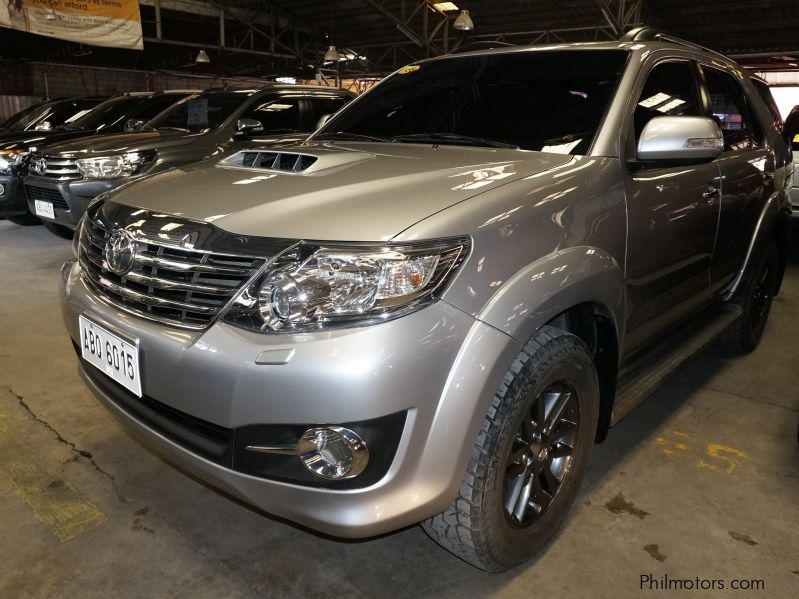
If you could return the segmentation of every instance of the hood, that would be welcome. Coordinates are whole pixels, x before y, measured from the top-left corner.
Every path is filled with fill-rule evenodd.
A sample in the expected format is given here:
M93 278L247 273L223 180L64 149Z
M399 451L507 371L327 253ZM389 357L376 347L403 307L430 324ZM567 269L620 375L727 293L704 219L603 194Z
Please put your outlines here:
M0 150L10 150L37 151L44 147L49 146L67 141L94 135L94 130L75 130L58 129L50 131L32 131L11 133L7 133L0 135Z
M49 153L79 157L104 156L134 151L138 151L186 145L195 141L200 134L193 133L148 131L135 133L104 135L100 135L90 140L82 140L71 143L60 143L47 148Z
M317 160L304 172L280 172L263 168L221 166L216 160L164 172L125 188L113 196L113 201L136 207L212 223L224 230L244 235L301 239L352 241L387 241L420 220L453 205L511 182L567 163L573 156L514 150L407 144L357 143L335 144L310 143L291 147L280 147L279 152L307 155Z

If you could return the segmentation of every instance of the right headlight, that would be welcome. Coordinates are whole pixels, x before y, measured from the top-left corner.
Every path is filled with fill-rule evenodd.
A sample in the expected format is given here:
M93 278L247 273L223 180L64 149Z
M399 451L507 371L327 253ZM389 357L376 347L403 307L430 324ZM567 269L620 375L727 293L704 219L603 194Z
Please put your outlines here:
M375 323L404 315L432 302L468 252L469 238L458 238L433 242L403 245L349 245L329 244L319 245L301 244L275 261L259 280L240 292L223 317L224 321L247 329L262 332L296 332Z
M78 159L76 163L82 177L86 179L107 179L130 176L141 172L149 166L156 157L155 150L140 151L116 155Z

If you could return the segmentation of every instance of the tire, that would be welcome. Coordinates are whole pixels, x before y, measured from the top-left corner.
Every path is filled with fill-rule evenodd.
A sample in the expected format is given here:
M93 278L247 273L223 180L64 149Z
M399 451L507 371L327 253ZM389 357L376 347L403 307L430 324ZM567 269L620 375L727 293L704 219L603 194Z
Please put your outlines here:
M7 220L15 224L22 226L32 226L41 225L42 221L37 217L30 213L26 213L19 215L12 215L6 216Z
M771 309L772 301L778 287L778 281L780 265L779 260L779 253L775 243L771 240L756 264L751 276L746 280L745 284L731 301L742 308L742 316L725 332L722 342L723 346L728 350L738 353L750 353L759 345Z
M55 235L64 239L72 239L74 234L73 230L61 225L46 221L42 221L46 229Z
M590 351L580 338L559 329L544 326L525 346L508 371L485 416L458 496L446 511L423 522L422 527L430 537L450 552L478 568L491 572L504 571L531 559L554 537L573 503L596 434L599 400L599 383ZM552 427L538 426L542 422L551 421L558 405L563 408Z

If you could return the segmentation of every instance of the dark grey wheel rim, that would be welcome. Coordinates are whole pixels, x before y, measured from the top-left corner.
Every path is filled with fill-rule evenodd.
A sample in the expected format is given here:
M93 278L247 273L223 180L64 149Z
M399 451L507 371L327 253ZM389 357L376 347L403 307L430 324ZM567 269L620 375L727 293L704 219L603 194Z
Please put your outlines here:
M580 412L578 394L572 386L564 382L559 382L549 386L537 396L523 416L521 424L511 444L505 471L503 493L503 511L508 522L513 528L526 528L538 520L549 508L562 488L572 468L574 453L580 422Z
M772 284L771 277L771 266L766 263L755 285L752 304L752 328L756 331L763 327L770 309L772 296L771 291Z

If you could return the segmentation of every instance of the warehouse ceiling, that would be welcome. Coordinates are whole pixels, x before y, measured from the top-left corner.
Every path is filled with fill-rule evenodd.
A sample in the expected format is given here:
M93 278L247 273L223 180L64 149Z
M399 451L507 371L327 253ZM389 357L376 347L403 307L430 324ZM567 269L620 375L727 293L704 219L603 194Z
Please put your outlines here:
M738 58L749 66L760 69L794 69L799 58L799 2L792 0L518 0L454 0L459 9L469 9L475 29L468 33L455 30L452 23L459 12L436 9L432 0L342 0L334 2L315 0L141 0L141 14L145 39L143 51L91 47L4 29L0 30L0 59L64 63L158 71L169 71L235 77L312 76L319 66L331 71L335 65L321 60L327 47L333 43L348 59L338 62L338 71L345 76L378 76L418 58L437 55L483 43L505 42L518 44L617 39L619 32L644 23ZM194 64L198 50L205 49L212 60L207 64Z

